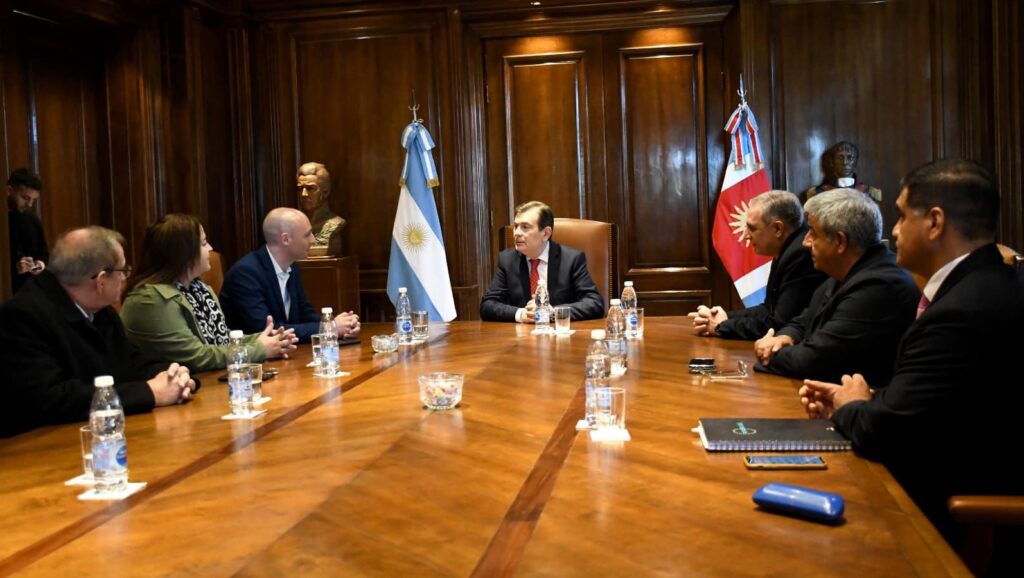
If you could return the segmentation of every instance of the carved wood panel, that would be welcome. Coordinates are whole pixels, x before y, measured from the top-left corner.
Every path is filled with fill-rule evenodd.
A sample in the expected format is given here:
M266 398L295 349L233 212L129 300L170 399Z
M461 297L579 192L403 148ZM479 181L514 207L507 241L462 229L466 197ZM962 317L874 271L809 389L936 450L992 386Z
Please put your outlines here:
M349 221L344 236L344 254L359 256L364 311L371 320L393 315L393 308L377 295L386 285L391 246L391 235L400 191L398 183L405 156L399 136L413 117L409 107L415 90L419 115L436 143L433 155L441 185L433 190L440 217L452 281L456 294L475 293L475 273L456 266L465 251L476 257L473 223L459 223L460 209L452 163L460 145L447 135L454 133L451 105L445 21L443 11L408 17L359 17L270 24L264 28L260 44L266 60L259 68L275 79L257 104L274 115L256 123L268 153L262 160L264 211L280 206L296 206L295 173L299 163L312 161L323 162L331 173L332 191L329 201L332 210ZM476 303L456 303L462 316L476 309Z
M950 138L963 122L971 122L959 114L959 92L948 90L957 80L957 69L944 61L944 30L952 3L939 0L893 0L882 2L804 2L782 3L771 6L778 147L775 154L782 159L781 174L772 176L774 181L799 194L823 179L822 154L833 144L844 139L855 143L860 151L857 179L883 190L884 237L888 237L895 220L895 204L901 178L914 167L935 158L965 154L959 138Z

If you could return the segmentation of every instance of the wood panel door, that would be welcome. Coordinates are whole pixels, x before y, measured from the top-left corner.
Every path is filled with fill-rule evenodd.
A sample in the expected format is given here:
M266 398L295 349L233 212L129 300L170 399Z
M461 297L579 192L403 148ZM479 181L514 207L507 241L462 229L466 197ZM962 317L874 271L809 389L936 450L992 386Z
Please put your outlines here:
M511 222L515 204L534 198L549 203L557 215L616 222L620 229L618 260L619 278L636 281L641 303L654 315L681 314L712 301L728 303L732 289L710 247L712 210L724 169L725 143L720 130L725 120L721 85L722 63L721 29L716 25L487 40L486 44L488 180L492 228Z
M583 35L543 36L487 41L485 50L487 87L486 91L488 132L488 183L492 229L512 222L516 205L529 200L540 200L550 205L557 217L606 219L603 92L602 39L598 34Z

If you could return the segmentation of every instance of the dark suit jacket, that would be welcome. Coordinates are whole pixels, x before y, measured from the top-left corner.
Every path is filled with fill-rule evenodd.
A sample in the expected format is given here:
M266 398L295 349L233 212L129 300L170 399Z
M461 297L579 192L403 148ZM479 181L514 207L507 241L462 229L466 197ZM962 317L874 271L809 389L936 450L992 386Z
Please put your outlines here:
M757 369L797 378L807 378L839 383L843 374L861 373L872 383L884 383L891 377L898 343L915 316L920 293L910 274L896 265L894 254L879 244L869 249L852 268L842 283L830 278L819 287L806 310L777 333L793 337L796 344L782 349L773 356L768 367L758 365Z
M728 319L717 327L716 332L720 337L731 339L755 340L764 336L768 329L778 330L803 311L808 305L814 292L828 276L814 268L809 250L801 245L807 230L806 224L786 240L778 257L771 264L764 303L742 310L728 312Z
M994 243L975 250L950 273L921 317L911 325L899 345L894 374L886 388L884 382L868 383L878 390L870 401L849 403L832 416L839 428L865 456L883 461L947 537L951 526L944 501L953 494L1024 493L1024 484L1009 471L1019 453L1021 413L1024 402L1019 360L1024 347L1024 293L1011 268L1005 265Z
M11 275L13 292L17 292L32 275L28 273L17 274L18 261L23 257L27 256L49 263L48 249L40 220L32 213L23 213L16 211L8 211L9 239L11 258Z
M290 297L290 308L286 319L280 288L274 267L265 245L236 262L225 276L219 298L229 328L241 330L246 333L260 333L265 328L267 315L273 316L275 326L293 329L300 342L309 343L311 335L319 332L319 317L306 296L303 286L299 267L293 263L286 289Z
M550 241L547 281L552 306L567 305L572 306L572 321L603 318L604 310L603 300L587 269L585 256L581 251ZM513 248L502 251L499 256L498 266L489 288L481 301L480 310L481 319L487 321L515 321L515 314L518 309L524 307L532 297L530 291L529 264L527 258Z
M168 366L145 357L127 339L118 314L110 306L96 313L92 322L87 319L48 270L27 281L15 297L0 307L0 361L3 367L3 402L0 406L0 436L10 436L45 425L87 420L94 389L93 381L96 376L112 374L124 411L129 414L150 411L156 402L146 381Z

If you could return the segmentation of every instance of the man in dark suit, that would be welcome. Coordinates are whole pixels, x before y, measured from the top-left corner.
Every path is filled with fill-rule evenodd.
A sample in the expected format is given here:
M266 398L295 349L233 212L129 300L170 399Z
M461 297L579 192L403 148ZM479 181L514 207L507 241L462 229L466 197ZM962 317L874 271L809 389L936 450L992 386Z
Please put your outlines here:
M295 262L307 257L314 240L310 220L300 211L289 208L277 208L268 213L262 224L266 245L237 261L225 276L219 299L229 327L249 333L263 331L269 316L286 329L293 329L300 342L309 343L312 334L319 333L320 315L314 310L305 293L299 269ZM350 311L337 313L335 320L339 338L350 337L358 333L360 327L358 315Z
M1023 493L1024 485L1011 472L1020 448L1020 409L1024 404L1024 388L1020 388L1019 356L1024 349L1024 293L1011 268L1004 264L994 242L998 223L999 197L993 177L986 170L971 161L954 159L932 162L909 173L896 204L901 217L893 229L899 264L927 279L917 317L899 345L894 374L888 382L867 379L859 372L841 376L841 384L807 380L799 393L810 416L831 418L862 454L883 461L945 536L955 543L956 527L947 513L946 500L954 494Z
M488 321L514 321L532 324L535 305L533 299L538 279L546 279L551 306L570 305L572 320L600 319L604 313L603 300L587 269L585 255L578 250L550 241L554 225L554 218L550 206L533 200L516 207L515 222L515 248L501 251L498 266L489 288L481 301L480 310L481 319Z
M771 328L755 345L755 351L761 364L756 369L799 378L838 380L841 375L858 371L882 382L891 375L897 344L912 321L920 294L911 276L896 265L894 256L880 241L882 222L878 204L853 189L835 189L815 196L805 204L809 228L803 244L810 248L814 267L830 276L815 292L809 306L776 334Z
M815 269L809 251L802 244L807 229L802 208L798 198L788 191L768 191L751 199L746 216L746 229L744 236L757 254L772 258L764 302L746 309L727 312L719 306L710 307L702 306L689 314L696 335L717 336L730 339L755 340L761 338L770 329L778 330L806 308L814 292L826 278L825 274Z
M127 267L122 246L123 238L117 232L99 227L89 227L64 233L56 242L48 269L27 281L19 293L0 308L0 359L5 373L3 389L4 404L0 404L0 436L11 436L40 426L87 420L96 376L111 375L124 410L129 414L149 411L156 407L188 401L197 386L187 367L148 360L128 341L119 317L111 305L119 300L131 268Z
M38 275L43 271L49 258L47 245L39 218L34 214L34 207L40 196L43 186L40 177L25 168L19 168L12 172L7 182L9 245L11 257L11 268L12 290L16 293L32 275Z

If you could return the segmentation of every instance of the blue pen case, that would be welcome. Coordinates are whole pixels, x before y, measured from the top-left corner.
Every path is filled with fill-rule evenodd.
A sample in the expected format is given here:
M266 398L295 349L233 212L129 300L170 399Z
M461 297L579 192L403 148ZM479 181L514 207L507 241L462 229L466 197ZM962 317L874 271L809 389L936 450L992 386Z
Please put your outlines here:
M835 523L842 519L845 505L844 499L839 495L783 483L768 483L756 491L753 495L753 501L763 508L781 513L826 523Z

